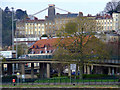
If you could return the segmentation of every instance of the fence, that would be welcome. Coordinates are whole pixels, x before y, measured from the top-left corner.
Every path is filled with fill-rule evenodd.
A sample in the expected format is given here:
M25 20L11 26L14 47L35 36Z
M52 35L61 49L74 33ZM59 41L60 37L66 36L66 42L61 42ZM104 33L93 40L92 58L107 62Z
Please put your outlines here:
M106 78L100 79L77 79L73 78L61 77L55 77L57 78L43 79L37 79L39 78L33 79L17 79L17 77L15 81L17 81L14 83L27 84L55 84L53 85L62 84L74 84L72 85L78 84L93 85L111 85L109 84L114 85L118 85L120 83L118 78L104 79ZM2 83L5 84L12 84L12 82L13 84L12 79L2 79Z

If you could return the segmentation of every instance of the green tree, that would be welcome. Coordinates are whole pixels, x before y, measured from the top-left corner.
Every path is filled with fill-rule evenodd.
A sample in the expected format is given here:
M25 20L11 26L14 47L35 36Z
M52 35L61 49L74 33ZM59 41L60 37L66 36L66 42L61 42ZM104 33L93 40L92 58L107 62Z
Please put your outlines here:
M26 11L20 10L22 9L17 9L16 12L16 19L20 19L20 20L24 19L28 16Z
M96 26L96 22L93 18L83 17L76 17L74 21L70 22L65 25L65 29L63 26L58 32L58 36L60 37L58 41L57 42L57 47L58 47L54 55L54 58L61 60L67 61L71 63L72 62L76 63L79 67L80 71L80 78L82 78L83 71L83 67L84 63L88 63L92 62L91 60L101 59L108 58L105 56L108 56L106 51L105 50L105 43L104 43L98 39L94 36L94 31L95 33L96 28L102 29L102 27L98 27Z

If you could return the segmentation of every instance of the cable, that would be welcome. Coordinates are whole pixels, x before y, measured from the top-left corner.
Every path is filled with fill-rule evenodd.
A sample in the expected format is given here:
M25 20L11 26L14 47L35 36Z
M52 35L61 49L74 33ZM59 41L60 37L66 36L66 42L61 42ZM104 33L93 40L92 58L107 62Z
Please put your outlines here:
M38 14L48 9L48 7L32 15L33 16Z
M67 12L70 13L72 13L68 11L57 7L54 8Z

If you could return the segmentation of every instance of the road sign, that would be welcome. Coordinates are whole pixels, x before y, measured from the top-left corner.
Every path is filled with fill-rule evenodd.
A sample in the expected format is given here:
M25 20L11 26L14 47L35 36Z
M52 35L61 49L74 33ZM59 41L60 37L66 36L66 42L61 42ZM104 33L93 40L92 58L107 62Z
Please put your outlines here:
M70 64L70 70L76 70L76 64Z

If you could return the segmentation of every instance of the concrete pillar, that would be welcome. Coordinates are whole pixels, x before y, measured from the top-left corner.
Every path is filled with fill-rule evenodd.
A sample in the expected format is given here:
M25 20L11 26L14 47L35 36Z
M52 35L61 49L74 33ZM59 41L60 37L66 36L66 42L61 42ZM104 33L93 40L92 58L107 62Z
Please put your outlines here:
M22 77L24 80L25 76L25 64L23 62L21 65L21 71Z
M114 66L112 69L112 75L114 75Z
M47 78L50 78L50 65L51 64L47 63Z
M68 66L68 76L71 76L70 64Z
M90 68L91 67L87 66L87 74L90 74Z
M18 70L18 62L16 65L16 70Z
M7 64L7 75L12 75L12 63L8 63L10 64Z
M40 78L44 78L47 77L47 64L45 63L39 63L40 69L39 70Z
M91 74L93 74L93 68L94 68L92 64L91 66Z
M108 75L111 75L111 68L109 66L108 71Z
M91 72L93 69L93 65L91 65Z
M84 65L84 73L85 75L87 71L86 70L86 65Z
M34 76L34 63L31 63L31 77L33 80Z

